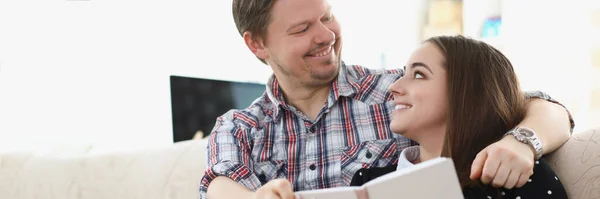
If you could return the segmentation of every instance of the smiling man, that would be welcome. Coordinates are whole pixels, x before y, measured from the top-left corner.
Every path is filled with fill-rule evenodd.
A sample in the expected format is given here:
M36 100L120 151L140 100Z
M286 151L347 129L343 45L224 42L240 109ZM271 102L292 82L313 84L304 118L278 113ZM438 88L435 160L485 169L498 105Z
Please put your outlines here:
M233 0L233 17L238 30L248 48L255 56L272 69L274 74L268 81L265 93L245 109L229 111L217 119L216 125L210 135L207 148L208 166L200 186L201 198L273 198L292 199L294 191L319 189L349 185L355 172L363 168L383 167L388 168L397 164L399 151L416 143L390 131L390 114L394 108L393 96L387 88L404 74L403 70L374 70L359 66L346 65L341 60L342 35L341 28L331 10L331 5L325 0ZM507 136L483 150L473 164L472 178L508 188L519 186L514 179L531 175L534 162L539 152L528 144L520 142L512 136ZM518 127L527 127L534 130L542 145L544 153L552 152L568 139L573 124L567 111L560 105L541 92L529 93L528 113Z

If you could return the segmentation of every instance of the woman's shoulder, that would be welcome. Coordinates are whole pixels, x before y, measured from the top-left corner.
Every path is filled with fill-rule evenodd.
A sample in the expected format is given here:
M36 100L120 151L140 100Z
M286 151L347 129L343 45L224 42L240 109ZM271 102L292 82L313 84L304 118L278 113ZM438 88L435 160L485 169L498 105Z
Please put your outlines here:
M567 195L563 186L558 177L549 165L549 164L542 159L536 161L534 167L534 173L528 180L526 184L519 188L508 189L500 188L500 189L489 186L482 189L480 188L471 188L463 190L465 198L518 198L522 199L533 198L549 198L566 199Z

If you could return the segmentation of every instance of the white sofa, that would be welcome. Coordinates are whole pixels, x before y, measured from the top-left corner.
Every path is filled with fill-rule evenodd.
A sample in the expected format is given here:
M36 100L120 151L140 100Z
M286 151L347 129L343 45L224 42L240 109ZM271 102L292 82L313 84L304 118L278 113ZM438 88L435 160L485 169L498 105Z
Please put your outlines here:
M138 199L199 199L198 187L204 170L206 140L196 140L176 143L172 147L132 152L126 152L101 155L84 155L79 157L63 158L34 155L30 153L13 153L0 155L0 199ZM554 168L566 188L571 199L581 199L600 198L600 128L574 133L571 139L558 150L547 158Z
M103 155L84 155L79 157L63 158L35 155L31 153L15 153L0 155L0 199L143 199L199 199L199 183L204 170L206 140L194 140L176 143L172 147L141 151L116 153Z

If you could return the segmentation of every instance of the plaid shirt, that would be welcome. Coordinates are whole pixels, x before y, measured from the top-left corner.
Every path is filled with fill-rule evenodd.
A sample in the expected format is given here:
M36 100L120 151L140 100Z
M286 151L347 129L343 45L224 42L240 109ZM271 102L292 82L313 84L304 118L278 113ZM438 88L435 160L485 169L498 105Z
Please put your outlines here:
M285 102L283 95L274 76L268 81L265 93L244 110L232 110L218 118L215 126L210 136L207 148L208 166L200 186L201 198L206 198L207 185L218 176L226 176L254 191L272 179L283 178L287 179L292 183L294 191L310 190L344 186L348 186L355 172L361 168L390 166L398 163L398 155L404 148L415 145L416 143L390 130L391 112L394 106L393 97L387 87L404 74L401 69L391 70L376 70L342 64L337 78L334 82L327 100L317 117L313 120ZM549 96L541 92L528 93L528 97L537 97L552 101Z

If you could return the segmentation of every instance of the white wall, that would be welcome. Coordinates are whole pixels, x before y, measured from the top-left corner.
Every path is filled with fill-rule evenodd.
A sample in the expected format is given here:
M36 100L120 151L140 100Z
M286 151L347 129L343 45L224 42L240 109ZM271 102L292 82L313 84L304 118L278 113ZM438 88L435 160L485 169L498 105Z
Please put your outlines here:
M425 24L428 0L422 0L392 1L386 0L330 0L335 9L334 11L343 28L342 33L344 40L343 58L347 63L354 64L360 64L372 68L399 68L404 66L408 57L419 44L421 39L421 27Z
M594 36L590 31L591 8L600 3L591 1L581 1L559 0L550 1L538 0L463 0L464 34L475 38L480 37L481 25L487 17L502 15L502 25L499 38L483 40L498 47L506 54L513 64L518 75L523 90L540 90L548 93L565 105L571 112L576 122L575 132L594 127L598 123L589 115L591 82L592 78L590 48Z
M68 146L75 147L92 145L97 153L167 145L172 143L169 75L179 75L217 79L258 82L264 83L270 74L270 68L260 63L246 48L236 30L231 15L231 1L153 0L93 0L87 1L65 0L0 0L0 151L28 150L33 149L45 150L58 146ZM344 56L349 63L359 63L374 68L382 67L380 56L383 52L388 54L385 62L391 67L402 66L407 53L415 47L418 28L414 20L419 11L414 8L420 1L399 4L388 1L369 2L345 0L334 4L344 25L345 39ZM361 8L369 8L356 13Z
M94 145L96 151L113 151L172 144L169 74L243 81L263 81L269 74L269 67L260 64L243 46L230 17L230 4L226 1L193 1L189 0L169 1L115 0L68 1L61 0L15 0L0 2L0 151L47 148L57 145Z
M591 69L590 39L594 37L590 33L591 1L581 1L559 0L554 1L534 0L529 1L513 0L503 0L503 24L502 31L506 53L511 60L519 77L523 90L543 90L567 106L572 112L576 122L575 132L596 127L598 120L589 117L590 93L592 76Z
M264 83L270 74L270 68L260 63L246 48L236 30L231 15L231 1L153 0L0 0L0 152L7 151L37 149L43 150L56 146L81 146L92 145L97 153L167 145L172 144L169 75L180 75L196 77ZM579 103L578 99L585 101L585 93L571 96L578 85L583 85L590 77L586 76L586 54L580 54L585 42L583 25L575 22L583 16L579 12L584 6L572 5L565 0L542 6L537 5L546 1L525 2L514 0L505 0L503 4L505 43L508 56L513 59L526 89L545 90L570 106ZM344 30L344 61L354 64L363 64L372 68L394 68L403 66L408 55L419 43L420 27L425 20L426 0L392 1L331 0ZM587 127L581 118L576 118L580 127ZM585 111L584 107L569 108ZM563 35L562 30L572 30Z

